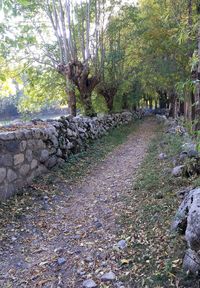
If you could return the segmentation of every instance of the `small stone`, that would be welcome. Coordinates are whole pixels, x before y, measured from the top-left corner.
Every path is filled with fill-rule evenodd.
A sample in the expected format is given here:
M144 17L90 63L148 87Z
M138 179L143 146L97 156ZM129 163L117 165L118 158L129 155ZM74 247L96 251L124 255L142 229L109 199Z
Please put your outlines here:
M198 156L199 156L197 151L193 149L192 149L188 151L188 157L191 158L198 158Z
M12 242L14 242L18 239L14 236L11 237Z
M92 256L87 256L85 260L87 263L88 261L88 263L93 261L93 260Z
M62 153L61 149L58 149L56 155L56 156L61 157L62 157Z
M35 169L38 165L38 161L35 159L33 159L31 163L31 169Z
M84 270L80 269L78 269L77 272L78 275L82 276L86 274L86 272Z
M102 227L103 226L102 223L101 223L98 221L95 222L95 227L98 229Z
M22 176L26 176L30 170L30 165L29 164L26 164L22 165L19 171Z
M183 171L184 165L180 165L175 167L174 167L172 171L172 175L176 177L178 177L182 175Z
M97 287L97 284L91 279L87 279L89 280L85 280L83 283L83 287L86 288L93 288Z
M41 151L40 162L42 163L46 161L49 157L49 153L48 150L43 150Z
M117 243L117 247L122 250L126 248L127 246L127 244L126 240L121 240Z
M4 180L6 176L6 168L0 168L0 182L1 184Z
M44 149L46 146L44 142L40 139L38 140L36 140L36 144L35 144L38 149Z
M122 282L118 282L117 284L116 282L116 288L125 288L125 287Z
M55 254L56 253L60 253L63 252L63 248L62 247L58 247L54 249Z
M17 175L13 170L9 169L8 169L7 176L8 182L12 182L17 179Z
M44 201L47 202L48 202L49 198L46 194L43 198Z
M32 151L33 150L28 149L25 154L26 160L29 162L31 162L33 158Z
M4 133L0 133L0 140L11 140L15 139L15 134L12 132L2 132Z
M186 160L188 156L187 152L181 152L179 158L180 162L182 163Z
M60 266L66 263L66 259L63 257L59 258L58 258L57 262L59 266Z
M155 194L155 199L163 199L163 194L160 192L159 192Z
M158 157L159 160L163 160L167 159L167 155L164 153L160 153Z
M107 281L114 281L116 279L116 275L111 271L107 273L106 272L103 276L102 274L101 280L106 282Z
M24 162L24 155L21 153L19 154L14 155L14 165L16 165L20 164Z
M50 168L54 167L57 163L57 157L55 156L50 157L45 163L45 166L50 169Z
M22 141L20 144L20 152L24 152L26 148L27 144L27 142L26 141Z

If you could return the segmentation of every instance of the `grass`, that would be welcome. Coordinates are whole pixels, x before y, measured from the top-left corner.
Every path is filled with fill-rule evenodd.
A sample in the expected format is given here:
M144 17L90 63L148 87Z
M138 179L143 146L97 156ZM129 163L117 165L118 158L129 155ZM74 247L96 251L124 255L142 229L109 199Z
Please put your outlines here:
M165 135L160 131L155 139L151 143L146 157L138 172L138 175L131 194L124 200L128 204L119 221L123 230L118 232L124 234L131 238L127 252L126 258L132 259L132 265L127 267L127 276L125 280L129 283L130 287L143 287L147 288L162 287L183 287L194 288L199 286L199 281L187 275L182 269L182 259L186 247L183 238L174 234L170 230L170 226L179 204L179 200L175 193L182 188L189 185L195 185L199 183L200 179L174 178L171 174L172 164L178 152L181 151L182 140L181 136ZM166 153L169 158L165 160L158 160L158 155L162 152Z

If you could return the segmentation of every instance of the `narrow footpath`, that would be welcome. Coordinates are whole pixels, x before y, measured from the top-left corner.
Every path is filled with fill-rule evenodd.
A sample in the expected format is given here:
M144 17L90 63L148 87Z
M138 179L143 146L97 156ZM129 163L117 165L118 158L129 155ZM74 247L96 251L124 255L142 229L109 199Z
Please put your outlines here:
M60 185L60 189L68 192L49 196L43 199L43 208L35 203L31 207L27 207L27 213L21 217L12 217L0 225L0 287L7 288L39 287L82 288L84 282L85 287L130 287L119 280L124 272L120 268L119 262L121 255L120 245L127 245L124 241L123 235L119 235L120 226L117 220L125 204L123 198L131 191L137 170L145 155L150 141L156 132L156 124L154 119L145 119L128 138L126 142L116 148L102 161L98 165L94 165L93 171L81 180L69 186L63 181ZM83 281L92 279L87 283Z

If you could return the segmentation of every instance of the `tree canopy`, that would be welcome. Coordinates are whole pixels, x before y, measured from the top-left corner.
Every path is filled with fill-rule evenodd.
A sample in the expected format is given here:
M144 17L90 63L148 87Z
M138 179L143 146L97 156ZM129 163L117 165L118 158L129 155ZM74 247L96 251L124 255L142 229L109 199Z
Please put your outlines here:
M141 0L137 3L133 1L103 0L48 0L40 1L18 0L4 0L1 5L0 39L1 37L0 54L1 69L0 73L1 97L5 97L13 94L12 88L17 84L22 93L16 104L20 111L36 110L53 103L68 104L71 114L76 116L77 106L85 115L93 116L96 112L115 111L126 109L134 109L141 106L170 108L170 115L184 114L187 119L192 120L198 119L200 103L199 99L200 61L200 9L198 0Z

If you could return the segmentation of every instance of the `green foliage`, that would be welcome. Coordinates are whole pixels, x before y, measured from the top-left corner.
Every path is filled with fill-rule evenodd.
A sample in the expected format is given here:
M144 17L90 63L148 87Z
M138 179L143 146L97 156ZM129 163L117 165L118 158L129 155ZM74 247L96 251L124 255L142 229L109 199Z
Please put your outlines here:
M20 112L25 112L29 111L36 112L40 111L44 107L50 106L53 104L67 104L67 97L65 91L65 82L62 76L52 69L41 70L37 67L38 68L30 68L26 70L26 74L24 76L25 80L24 95L20 98L19 107Z
M114 98L114 110L120 111L123 107L125 99L129 108L140 103L144 103L145 98L157 100L158 96L158 90L173 91L177 92L181 101L194 89L195 84L190 80L191 70L195 69L198 63L198 57L196 51L196 34L198 26L198 18L195 3L193 3L192 28L188 24L188 4L185 0L169 1L140 0L138 5L120 3L124 1L101 1L101 9L105 3L105 31L99 31L100 40L104 35L104 60L102 64L103 70L101 80L105 87L115 87L117 92ZM2 65L0 76L1 94L8 96L14 93L11 83L13 78L23 86L24 96L21 100L19 107L21 111L38 110L44 105L49 105L55 101L61 103L66 103L65 80L57 72L56 68L59 61L59 48L49 20L46 14L47 9L46 2L23 0L16 1L8 0L2 3L2 19L0 23L0 54L4 62L9 64L7 69L7 65ZM82 30L85 38L86 34L86 4L83 0L83 4L72 2L72 12L76 20L72 23L78 58L82 61L82 42L80 34ZM97 112L106 112L106 106L103 97L94 91L93 96L93 104ZM96 0L90 0L90 25L94 27ZM17 79L12 75L7 70L13 70L19 74L22 80ZM90 59L91 72L95 72L95 67L91 64L94 59ZM82 108L78 100L79 109ZM91 38L96 36L91 34Z

